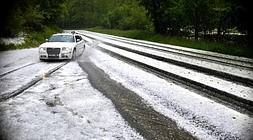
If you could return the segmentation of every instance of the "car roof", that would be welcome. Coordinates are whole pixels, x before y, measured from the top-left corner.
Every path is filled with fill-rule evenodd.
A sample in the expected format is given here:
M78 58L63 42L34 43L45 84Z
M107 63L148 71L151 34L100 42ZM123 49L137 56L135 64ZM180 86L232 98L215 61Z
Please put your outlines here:
M75 35L71 33L55 33L57 34L53 34L53 36L58 35L73 35L71 36Z

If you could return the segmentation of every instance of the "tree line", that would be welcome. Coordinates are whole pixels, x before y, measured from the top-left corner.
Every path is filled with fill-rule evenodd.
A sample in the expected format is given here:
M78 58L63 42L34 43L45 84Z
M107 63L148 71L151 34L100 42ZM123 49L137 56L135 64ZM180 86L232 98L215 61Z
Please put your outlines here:
M160 34L178 36L194 37L195 39L204 38L211 38L217 41L224 39L224 37L230 33L236 33L244 37L247 37L248 42L251 42L252 33L250 23L249 1L245 0L18 0L8 8L8 13L5 17L4 28L1 28L1 33L12 34L22 30L41 30L45 26L56 25L62 28L72 29L94 27L100 26L106 28L129 30L130 29L136 29L153 31Z
M141 29L143 30L149 27L146 27L152 24L146 16L146 11L143 6L139 6L139 1L135 0L79 0L69 0L65 3L68 6L64 21L62 24L63 28L83 28L99 26L106 28L113 28L126 30L131 29Z
M198 39L201 33L204 36L213 32L216 31L219 40L223 34L224 36L226 33L238 31L242 34L250 35L251 37L251 32L249 23L250 19L249 10L249 2L245 0L141 0L140 3L144 6L148 13L154 25L155 31L158 33L165 34L178 35L184 32L189 33L190 31L194 32L195 39Z
M10 0L6 2L1 4L1 19L3 20L1 23L0 29L1 33L0 36L14 36L20 32L39 31L43 31L44 28L48 26L57 26L58 22L63 18L63 14L66 9L64 8L65 4L65 0L21 0L13 1L15 0Z

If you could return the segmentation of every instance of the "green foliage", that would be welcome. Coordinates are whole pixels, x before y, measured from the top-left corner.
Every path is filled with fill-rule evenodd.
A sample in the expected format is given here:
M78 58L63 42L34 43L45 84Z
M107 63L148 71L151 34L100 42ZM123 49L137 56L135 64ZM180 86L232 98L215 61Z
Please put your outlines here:
M205 31L208 29L209 29L210 22L212 18L212 11L211 9L213 4L213 0L193 0L189 1L187 0L183 0L182 5L183 3L183 9L185 16L186 25L191 26L193 27L195 34L195 39L198 39L200 30L201 31Z
M142 7L138 5L138 1L136 0L92 0L94 1L86 0L74 0L70 1L70 0L65 4L68 5L66 17L65 16L64 24L62 24L64 28L79 28L101 26L108 28L129 29L150 29L150 26L152 26L151 22L149 20L146 16L146 10Z
M148 19L146 17L144 8L140 7L139 7L137 3L133 3L135 4L123 4L117 7L111 11L110 10L106 16L107 20L106 18L107 23L106 27L112 28L116 28L125 30L134 29L140 29L144 30L148 28L148 26L150 23Z
M68 5L67 7L65 19L64 21L65 23L64 27L71 28L89 27L90 26L94 24L100 23L99 18L96 18L97 12L95 9L97 9L96 1L84 0L75 0L71 1L69 0L66 5Z
M14 15L14 13L11 19L10 17L6 22L9 24L5 25L5 26L1 36L14 36L20 32L22 29L23 31L23 26L22 26L24 23L25 22L24 19L19 13L21 13L19 9L17 9L17 14Z
M11 9L9 9L10 13L8 13L7 20L6 22L5 20L5 26L3 32L5 32L0 34L3 36L14 36L20 32L41 31L43 31L46 26L50 26L56 23L59 19L63 13L63 8L65 0L28 0L18 0Z
M182 26L182 12L180 6L179 0L141 0L141 4L145 7L148 12L148 14L151 18L154 25L155 29L156 32L162 34L171 33L169 34L174 34L178 32Z
M38 31L42 31L43 29L43 20L45 20L45 18L39 10L38 7L36 7L28 6L23 17L24 21L23 26L24 26L26 30L30 31L34 30Z
M248 41L252 41L253 32L250 30L250 26L249 22L250 18L249 11L249 2L245 0L140 0L142 4L148 12L155 27L155 32L162 34L177 35L179 36L187 34L190 35L194 34L196 41L200 37L204 39L206 35L216 31L216 35L212 37L214 40L219 42L225 40L224 36L229 32L229 30L234 28L238 29L241 33L245 33L248 37Z
M44 27L42 31L38 32L39 31L32 31L28 32L26 36L25 37L25 43L20 45L15 45L11 44L9 45L5 45L0 43L0 51L3 51L17 49L32 48L37 47L53 34L58 32L62 32L60 31L62 30L57 27L49 26L51 27Z
M192 38L194 35L196 40L203 39L210 40L216 42L230 42L230 44L235 44L242 43L242 45L249 43L248 46L252 46L252 39L253 33L251 29L249 10L249 2L245 0L28 0L19 0L8 9L8 13L4 19L4 29L0 28L0 36L14 36L21 32L43 32L49 26L55 25L63 28L76 29L99 26L106 28L126 30L139 30L152 31L164 35ZM245 34L241 36L237 35L237 37L228 34L232 31ZM243 40L238 41L238 38ZM132 36L138 36L137 34Z

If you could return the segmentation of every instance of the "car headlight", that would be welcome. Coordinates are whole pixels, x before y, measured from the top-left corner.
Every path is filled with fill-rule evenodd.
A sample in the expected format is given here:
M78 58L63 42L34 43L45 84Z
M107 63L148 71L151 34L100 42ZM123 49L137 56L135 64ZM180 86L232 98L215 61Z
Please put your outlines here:
M46 52L46 48L42 47L39 49L39 52Z
M71 52L71 48L69 47L63 47L62 50L64 52Z

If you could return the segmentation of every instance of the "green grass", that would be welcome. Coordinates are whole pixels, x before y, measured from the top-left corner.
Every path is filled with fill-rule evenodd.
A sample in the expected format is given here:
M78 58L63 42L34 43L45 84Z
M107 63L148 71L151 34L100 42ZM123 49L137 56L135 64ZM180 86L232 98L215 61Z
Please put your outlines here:
M0 51L12 50L16 49L33 48L37 47L42 43L46 41L44 40L50 37L50 35L51 35L58 32L62 32L60 31L62 30L56 27L45 27L43 31L39 32L35 32L35 31L27 33L26 37L25 38L25 43L24 43L20 45L14 45L12 44L8 45L0 44Z
M253 48L239 46L240 45L213 42L201 40L199 41L193 40L177 37L165 36L146 31L136 30L129 30L125 31L116 29L112 29L94 28L89 28L86 30L97 32L108 34L125 37L150 41L162 43L167 44L176 45L184 47L192 48L197 49L210 51L215 52L232 55L239 56L248 57L253 58Z

